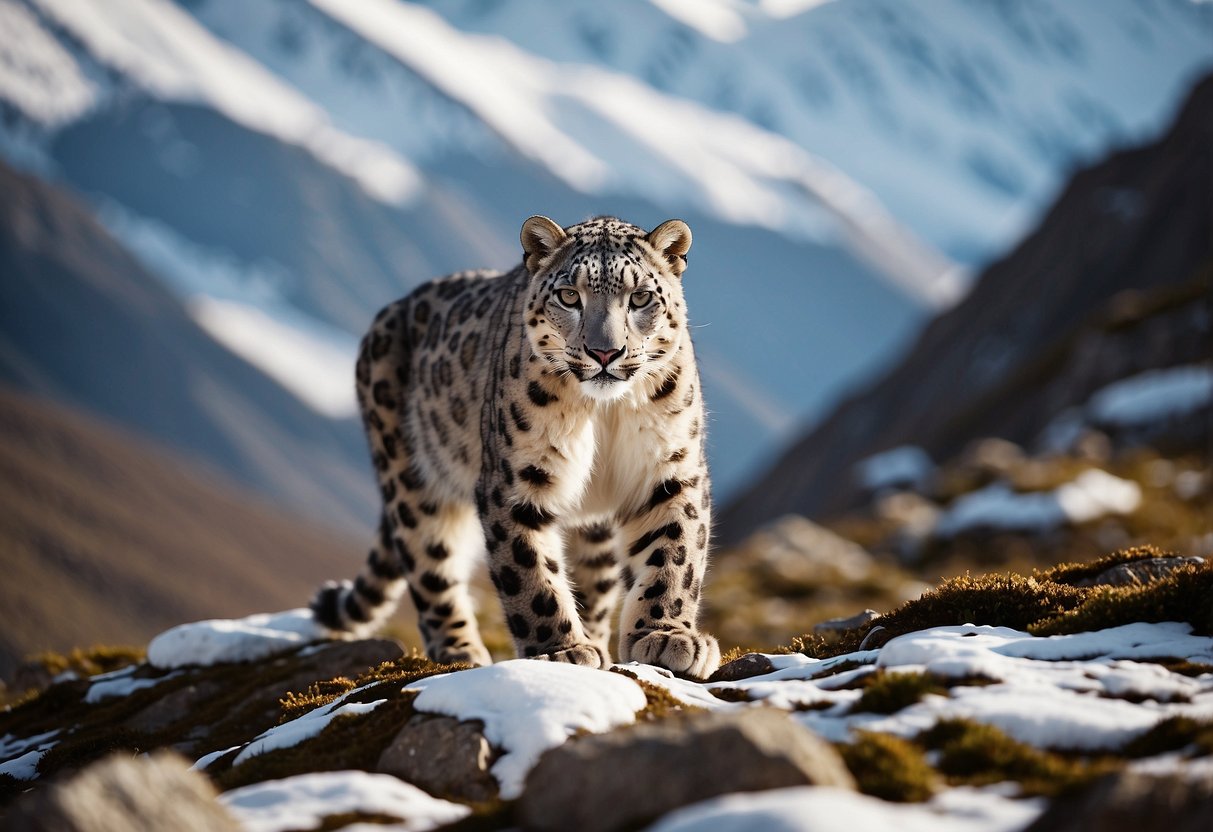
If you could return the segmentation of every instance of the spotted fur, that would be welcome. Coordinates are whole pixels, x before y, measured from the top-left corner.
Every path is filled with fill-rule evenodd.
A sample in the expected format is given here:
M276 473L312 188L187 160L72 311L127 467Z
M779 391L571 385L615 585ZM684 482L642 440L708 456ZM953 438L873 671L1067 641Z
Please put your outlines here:
M324 586L311 605L321 623L338 633L363 634L374 629L390 614L407 586L431 658L488 664L468 591L468 577L477 558L485 549L518 655L599 667L608 663L612 612L623 595L617 655L703 678L720 662L716 640L696 629L707 555L711 504L704 452L703 407L681 283L692 235L684 223L673 219L648 232L614 218L599 218L564 229L545 217L532 217L522 227L523 263L508 273L466 272L432 281L381 311L363 341L356 371L358 395L384 503L379 535L357 580Z

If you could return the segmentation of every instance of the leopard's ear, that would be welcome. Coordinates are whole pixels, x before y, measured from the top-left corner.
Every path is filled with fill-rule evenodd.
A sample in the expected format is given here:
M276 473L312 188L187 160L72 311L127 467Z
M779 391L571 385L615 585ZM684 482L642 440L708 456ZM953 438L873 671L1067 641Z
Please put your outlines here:
M520 235L524 256L524 263L529 273L534 274L540 266L542 260L551 254L566 237L565 231L549 217L537 215L529 218L523 223Z
M648 234L646 239L653 247L669 264L671 269L675 275L681 275L687 264L687 253L691 247L692 235L686 223L678 219L671 219L661 224Z

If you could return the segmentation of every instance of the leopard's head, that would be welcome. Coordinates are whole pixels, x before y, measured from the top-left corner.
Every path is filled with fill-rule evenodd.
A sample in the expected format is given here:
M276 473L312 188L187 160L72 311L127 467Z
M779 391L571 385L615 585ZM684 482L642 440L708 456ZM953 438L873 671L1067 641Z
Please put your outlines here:
M690 228L681 220L668 220L649 232L614 218L598 218L564 229L545 216L533 216L524 223L521 232L525 266L530 276L525 325L533 351L558 372L571 374L579 381L578 388L588 397L599 400L614 400L649 383L659 385L663 367L672 361L687 334L685 304L681 281L691 240Z

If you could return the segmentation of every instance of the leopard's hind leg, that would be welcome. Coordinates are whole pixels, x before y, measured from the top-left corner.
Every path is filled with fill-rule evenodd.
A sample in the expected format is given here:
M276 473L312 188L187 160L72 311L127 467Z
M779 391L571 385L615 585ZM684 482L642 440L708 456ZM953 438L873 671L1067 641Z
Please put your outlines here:
M408 376L410 346L403 324L406 301L385 308L362 343L356 372L358 396L384 506L380 528L363 569L355 580L326 584L310 604L317 621L335 634L356 638L376 631L395 609L406 587L418 611L419 625L429 656L437 661L487 664L492 661L481 640L468 587L468 578L483 544L474 507L440 497L415 462L415 449L401 418L401 402Z

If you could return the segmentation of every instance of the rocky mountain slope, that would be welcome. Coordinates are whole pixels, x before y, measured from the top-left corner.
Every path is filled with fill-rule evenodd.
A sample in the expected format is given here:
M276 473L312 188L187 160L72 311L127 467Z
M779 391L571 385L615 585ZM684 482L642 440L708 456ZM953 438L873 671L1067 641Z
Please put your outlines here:
M0 165L0 269L6 277L0 284L0 378L5 384L80 408L200 459L283 505L306 506L315 517L335 527L358 530L368 527L373 490L361 432L354 420L334 421L304 407L283 387L217 343L194 322L181 303L110 235L75 197L36 178Z
M652 3L645 0L599 5L365 3L114 0L103 15L61 0L3 0L0 17L0 152L12 163L82 191L107 228L178 294L206 331L284 385L306 407L332 417L352 412L347 375L355 340L377 307L430 276L459 268L512 265L520 220L540 210L566 222L611 212L650 226L676 213L691 222L698 238L689 292L716 422L709 433L718 494L728 494L852 381L881 365L930 309L955 299L964 282L940 249L968 263L981 260L1019 234L1074 162L1157 130L1195 71L1213 61L1206 40L1213 16L1198 2L1030 5L1013 12L960 5L932 19L884 0L823 4ZM794 367L768 359L771 351L806 357Z
M319 582L339 576L360 562L366 543L361 537L344 537L314 523L286 513L204 465L76 411L0 387L0 544L5 578L0 583L0 606L5 610L0 635L0 678L9 679L30 653L103 643L141 643L153 634L182 620L247 614L270 604L289 606L304 603Z
M778 652L739 655L706 681L685 680L649 666L628 663L603 671L527 659L480 668L435 665L385 641L308 644L308 612L185 625L153 639L146 662L97 675L69 672L0 713L0 809L7 828L89 830L155 822L183 829L362 829L373 822L411 829L797 829L1071 830L1131 819L1142 829L1196 830L1213 809L1209 775L1213 748L1213 625L1207 602L1213 581L1210 564L1141 548L1036 574L956 579L883 616L826 640L809 636Z
M1158 369L1204 363L1213 352L1209 307L1213 274L1213 201L1208 197L1213 165L1208 149L1213 139L1213 78L1196 87L1171 130L1158 142L1120 153L1076 175L1036 230L1020 246L986 270L965 300L932 322L896 367L866 390L848 399L826 420L782 455L779 462L723 513L722 534L733 541L765 521L789 512L821 517L853 506L863 490L854 466L868 456L906 444L917 445L938 461L950 457L974 439L994 435L1023 444L1048 443L1042 433L1067 408L1081 409L1093 395L1117 381ZM1186 439L1189 449L1207 448L1210 424L1198 420Z

